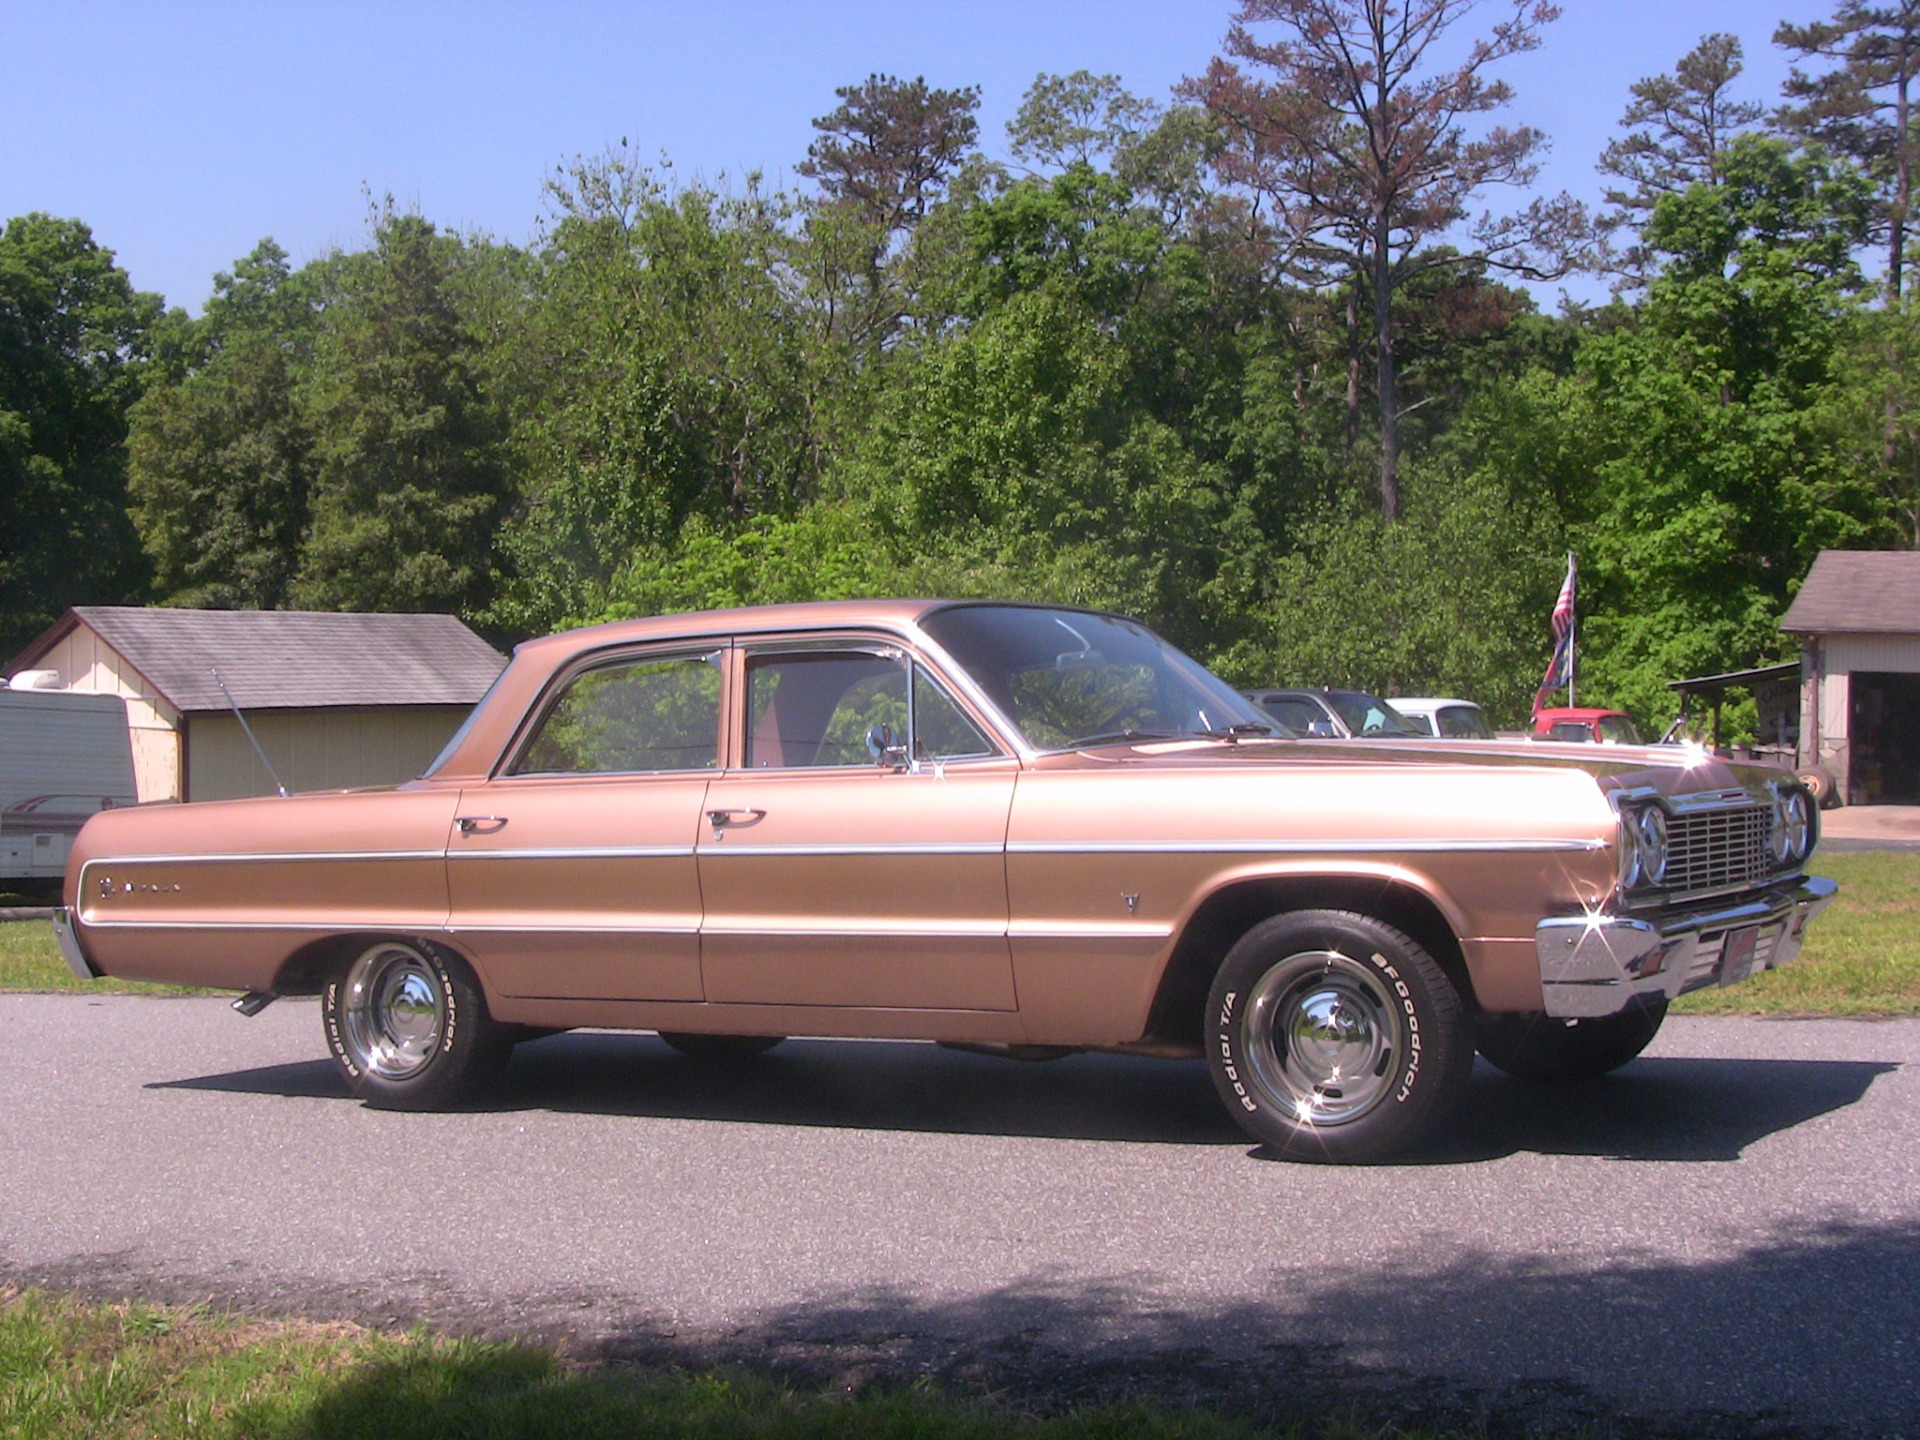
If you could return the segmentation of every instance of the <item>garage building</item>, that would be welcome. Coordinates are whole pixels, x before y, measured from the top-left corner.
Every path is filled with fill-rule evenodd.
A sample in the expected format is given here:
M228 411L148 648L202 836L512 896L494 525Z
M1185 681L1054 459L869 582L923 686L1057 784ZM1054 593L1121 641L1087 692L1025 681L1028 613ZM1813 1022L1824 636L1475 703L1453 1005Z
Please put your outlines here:
M1920 551L1821 552L1780 624L1781 631L1797 637L1802 647L1800 741L1800 766L1818 764L1829 773L1849 804L1920 803Z
M120 695L127 703L139 800L207 800L273 793L274 785L220 687L224 682L281 779L291 791L396 783L422 773L505 665L505 658L455 617L436 614L378 614L75 606L9 664L9 672L52 670L48 682L62 690Z

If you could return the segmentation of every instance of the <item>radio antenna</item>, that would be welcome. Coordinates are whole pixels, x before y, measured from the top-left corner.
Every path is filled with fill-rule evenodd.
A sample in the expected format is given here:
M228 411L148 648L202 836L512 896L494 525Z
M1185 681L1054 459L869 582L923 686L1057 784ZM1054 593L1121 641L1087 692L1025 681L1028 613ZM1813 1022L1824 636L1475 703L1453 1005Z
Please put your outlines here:
M252 746L256 755L272 780L280 798L289 798L290 792L280 779L255 734L216 667L209 667L212 677L224 696Z

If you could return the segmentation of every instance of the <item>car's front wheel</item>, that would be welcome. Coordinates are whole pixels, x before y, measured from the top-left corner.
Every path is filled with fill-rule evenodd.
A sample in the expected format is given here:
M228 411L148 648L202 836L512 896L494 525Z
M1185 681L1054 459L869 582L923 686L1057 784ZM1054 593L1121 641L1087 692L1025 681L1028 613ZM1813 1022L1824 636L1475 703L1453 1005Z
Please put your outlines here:
M498 1071L512 1049L512 1031L490 1019L478 984L461 960L431 945L389 938L367 946L329 977L322 994L323 1021L329 1050L352 1092L376 1108L419 1110L442 1108L463 1099Z
M1478 1051L1495 1067L1516 1078L1547 1083L1567 1083L1596 1078L1622 1066L1640 1054L1657 1034L1667 1011L1667 1000L1663 998L1638 1003L1613 1016L1568 1022L1533 1013L1482 1015L1477 1034Z
M1226 1105L1248 1132L1287 1158L1328 1162L1363 1162L1383 1158L1433 1130L1460 1098L1472 1066L1471 1036L1460 995L1439 964L1413 938L1367 915L1337 911L1304 911L1273 917L1250 930L1227 954L1210 992L1206 1038L1213 1079Z

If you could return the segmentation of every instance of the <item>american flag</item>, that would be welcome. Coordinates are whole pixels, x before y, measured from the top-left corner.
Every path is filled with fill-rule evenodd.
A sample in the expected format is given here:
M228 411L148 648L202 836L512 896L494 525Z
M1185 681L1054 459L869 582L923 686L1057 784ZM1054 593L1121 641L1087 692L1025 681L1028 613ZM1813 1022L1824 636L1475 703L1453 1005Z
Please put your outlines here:
M1566 576L1551 614L1551 628L1554 640L1553 655L1536 695L1533 709L1536 714L1544 707L1552 693L1563 686L1570 686L1574 678L1574 653L1576 574L1575 558L1570 551Z

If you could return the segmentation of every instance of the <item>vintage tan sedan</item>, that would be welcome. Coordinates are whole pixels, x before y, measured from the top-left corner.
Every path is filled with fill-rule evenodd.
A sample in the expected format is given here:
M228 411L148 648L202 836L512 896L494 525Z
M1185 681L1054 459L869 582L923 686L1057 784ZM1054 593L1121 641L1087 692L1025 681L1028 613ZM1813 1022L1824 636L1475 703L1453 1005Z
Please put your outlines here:
M1436 1131L1463 1092L1476 1049L1507 1072L1542 1079L1591 1076L1626 1063L1652 1039L1671 997L1788 962L1835 886L1806 873L1817 813L1793 777L1693 751L1425 741L1362 746L1294 739L1234 690L1133 621L1105 613L1003 602L824 603L656 618L527 642L425 777L392 789L118 810L90 819L76 844L55 929L76 972L238 989L244 1014L281 995L319 993L328 1048L353 1091L378 1107L425 1108L455 1103L500 1066L516 1040L570 1026L653 1030L690 1055L748 1057L789 1035L918 1038L1036 1059L1084 1049L1206 1059L1227 1109L1272 1151L1308 1160L1374 1160Z

